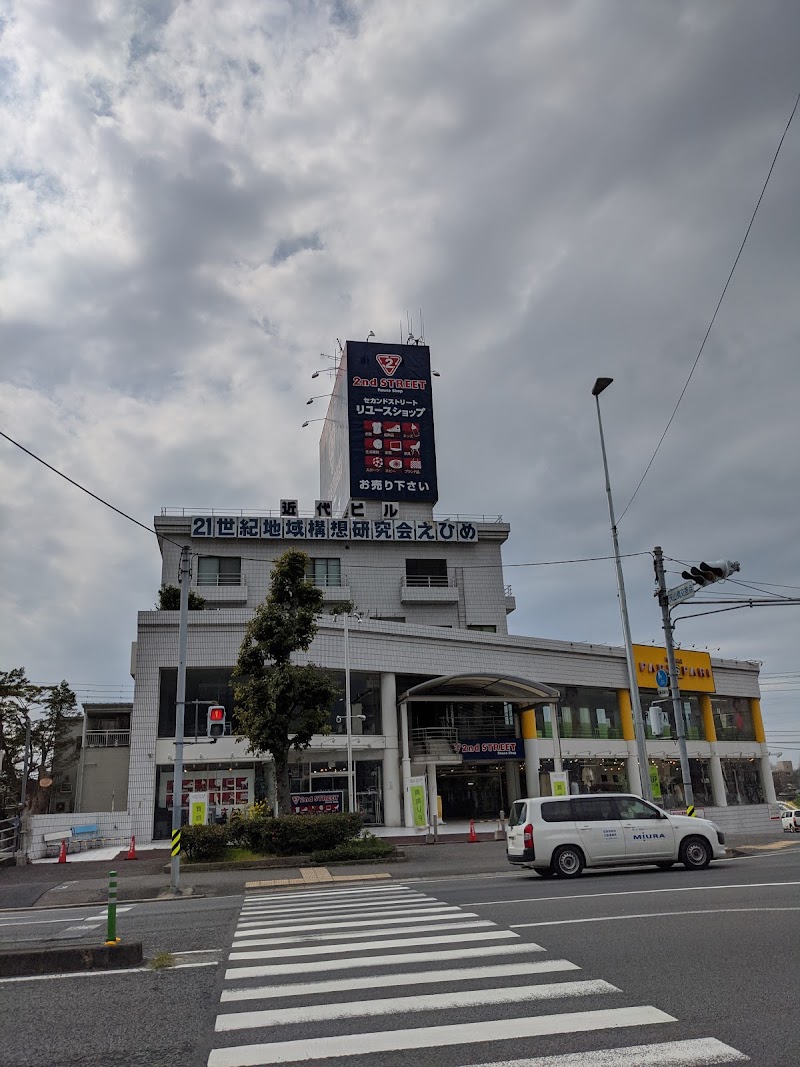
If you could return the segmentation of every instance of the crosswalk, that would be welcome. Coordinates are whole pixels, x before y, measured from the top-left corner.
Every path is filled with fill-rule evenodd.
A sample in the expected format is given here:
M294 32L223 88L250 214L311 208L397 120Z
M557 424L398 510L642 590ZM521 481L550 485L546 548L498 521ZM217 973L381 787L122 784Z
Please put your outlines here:
M653 1005L631 1004L622 989L564 959L551 958L543 947L474 913L402 884L249 895L243 905L228 962L208 1067L260 1067L316 1061L323 1067L361 1064L395 1066L405 1062L409 1050L431 1050L427 1062L455 1067L707 1067L748 1062L749 1057L713 1037L668 1038L678 1020Z

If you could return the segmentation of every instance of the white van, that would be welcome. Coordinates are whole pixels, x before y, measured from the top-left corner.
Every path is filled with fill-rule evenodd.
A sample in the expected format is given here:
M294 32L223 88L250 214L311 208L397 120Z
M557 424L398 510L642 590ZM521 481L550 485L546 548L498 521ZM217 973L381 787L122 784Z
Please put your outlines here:
M725 858L724 836L714 823L704 819L670 814L637 796L626 794L594 794L567 798L547 797L518 800L513 803L507 828L507 857L512 864L530 867L542 877L577 877L584 868L652 864L666 870L679 860L687 869L702 870L711 860Z

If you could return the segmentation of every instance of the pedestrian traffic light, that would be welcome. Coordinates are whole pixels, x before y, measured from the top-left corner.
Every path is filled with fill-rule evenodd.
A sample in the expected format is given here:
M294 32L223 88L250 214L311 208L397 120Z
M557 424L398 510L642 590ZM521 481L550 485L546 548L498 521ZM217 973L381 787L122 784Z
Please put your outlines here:
M214 740L219 737L224 735L225 731L226 717L226 711L224 707L219 705L213 705L208 708L207 719L207 730L208 736Z
M698 567L692 567L682 572L682 578L694 581L700 588L727 578L740 570L740 565L737 561L725 560L717 560L709 563L701 562Z

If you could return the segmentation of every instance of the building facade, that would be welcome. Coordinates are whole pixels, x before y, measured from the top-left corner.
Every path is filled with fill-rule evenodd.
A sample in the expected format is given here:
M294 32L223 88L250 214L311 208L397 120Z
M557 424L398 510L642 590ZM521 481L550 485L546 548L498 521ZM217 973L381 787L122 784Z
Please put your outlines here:
M551 792L550 771L566 771L570 792L641 791L626 663L622 648L508 635L507 617L516 606L511 590L503 584L502 549L510 526L498 516L459 516L436 513L429 365L406 361L416 377L405 377L399 390L392 389L407 346L359 345L348 378L347 355L341 360L331 411L340 415L321 443L321 499L304 510L296 500L281 501L272 511L197 513L168 508L154 519L162 554L162 584L176 584L181 545L192 547L192 589L206 599L205 610L189 612L183 781L174 780L175 701L178 663L178 611L141 611L131 666L135 687L131 727L128 807L134 834L168 837L173 802L187 809L189 792L207 792L211 810L221 816L264 797L274 803L275 787L270 759L249 753L246 738L226 735L213 744L205 740L208 701L220 702L233 715L231 675L251 613L267 594L272 563L289 547L309 555L309 578L334 610L349 605L347 630L341 616L324 614L308 656L298 656L330 672L340 692L330 711L330 731L293 756L292 793L337 796L347 809L348 774L344 693L346 660L349 663L355 799L367 822L392 827L410 823L410 780L427 774L429 790L440 798L442 819L494 818L520 796ZM775 801L759 703L758 664L679 652L683 714L695 802L699 806L747 805ZM656 716L650 710L662 650L637 645L636 660L654 796L667 807L685 806L672 710ZM416 407L404 398L382 409L365 402L364 387L346 396L351 380L368 383L366 400L413 389ZM385 480L365 475L380 458Z

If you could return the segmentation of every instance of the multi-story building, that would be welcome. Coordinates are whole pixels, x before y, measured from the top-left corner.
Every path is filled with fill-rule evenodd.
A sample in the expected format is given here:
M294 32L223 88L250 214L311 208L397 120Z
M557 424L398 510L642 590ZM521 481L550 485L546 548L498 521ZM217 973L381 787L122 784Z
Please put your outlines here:
M195 513L190 509L165 509L154 519L162 554L162 583L176 585L181 545L193 550L192 589L205 598L205 610L189 612L185 721L186 759L182 783L173 774L178 648L178 611L141 611L131 665L135 680L128 807L135 835L167 836L178 790L186 807L189 792L207 792L212 811L229 811L263 797L275 800L271 760L248 752L247 739L232 735L205 742L207 703L216 700L233 715L232 671L248 620L267 593L272 562L289 547L299 547L309 555L309 579L322 588L327 605L348 608L348 618L324 614L309 654L297 658L331 671L340 692L330 711L330 730L293 758L292 792L348 794L346 716L344 701L346 660L351 680L351 732L356 802L369 821L395 827L411 821L410 780L424 773L446 819L495 817L519 796L550 792L550 772L566 770L570 792L641 790L626 662L622 648L508 635L507 618L516 603L502 576L502 547L511 529L501 516L436 514L436 478L428 353L426 347L349 343L338 373L321 443L321 499L305 511L292 499L269 511ZM678 651L682 701L695 804L720 807L775 800L759 705L758 664ZM670 808L684 805L673 714L648 715L664 650L635 646L654 796Z

